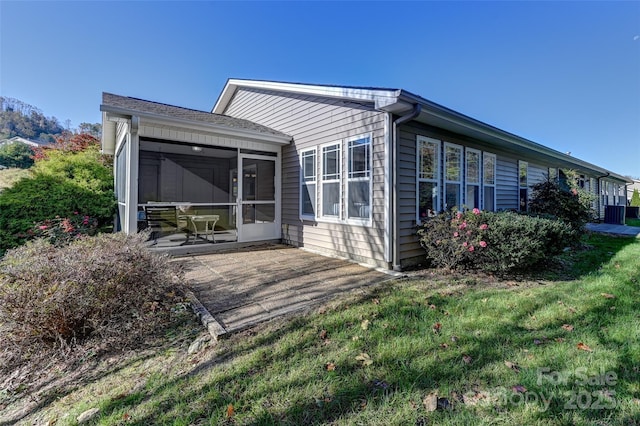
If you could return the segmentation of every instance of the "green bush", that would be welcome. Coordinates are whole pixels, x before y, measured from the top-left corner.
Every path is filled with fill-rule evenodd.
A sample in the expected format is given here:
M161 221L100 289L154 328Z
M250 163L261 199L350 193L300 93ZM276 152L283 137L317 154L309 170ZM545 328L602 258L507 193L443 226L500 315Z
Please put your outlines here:
M0 193L0 256L5 250L16 247L31 238L34 225L58 217L71 219L76 211L82 216L87 215L97 220L99 229L111 225L116 204L113 189L113 179L110 167L106 165L97 148L91 147L84 151L74 152L66 152L51 150L46 158L34 164L32 176L23 178Z
M591 208L592 195L578 188L569 179L567 182L568 187L564 188L560 185L552 181L548 180L536 184L532 186L532 194L529 206L532 213L550 216L560 219L570 224L574 231L574 239L576 241L584 230L586 223L593 219L595 214Z
M21 142L13 142L0 145L0 165L10 168L17 168L26 169L32 166L34 162L33 158L34 152L30 146Z
M640 207L640 191L639 193L638 189L634 189L630 202L630 206L635 207Z
M171 317L171 308L179 301L180 287L173 269L165 257L148 252L144 242L148 235L140 234L129 236L119 233L80 238L63 247L56 247L41 239L31 241L21 247L9 251L0 262L0 339L3 343L4 353L0 348L0 365L11 366L45 349L54 354L61 349L67 350L93 337L103 339L112 348L123 347L135 341L142 333L147 332Z
M574 235L571 227L562 221L524 215L513 212L489 213L475 210L462 213L450 212L443 213L426 221L418 231L422 247L426 250L428 259L433 266L451 269L474 269L489 272L504 272L527 269L561 252Z

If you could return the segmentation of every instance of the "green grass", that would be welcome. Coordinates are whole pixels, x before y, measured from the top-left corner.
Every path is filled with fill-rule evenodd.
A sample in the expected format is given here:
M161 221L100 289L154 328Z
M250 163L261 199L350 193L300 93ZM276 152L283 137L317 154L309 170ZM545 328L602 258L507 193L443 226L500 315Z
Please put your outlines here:
M629 226L640 227L640 219L638 219L626 218L625 223Z
M223 341L193 356L185 355L185 346L148 353L109 369L110 373L97 375L91 383L56 395L55 401L24 419L30 422L57 419L56 425L74 424L76 415L93 406L101 409L96 425L132 424L201 425L208 424L293 425L316 424L351 425L483 424L636 425L640 422L640 315L637 307L640 293L640 240L590 236L588 250L566 253L557 266L565 281L500 279L484 276L438 274L396 281L366 295L331 303L307 315L270 323ZM429 412L423 401L432 392L449 401L453 408Z
M10 168L8 169L4 169L0 170L0 190L10 187L16 182L23 177L27 177L29 174L29 169Z

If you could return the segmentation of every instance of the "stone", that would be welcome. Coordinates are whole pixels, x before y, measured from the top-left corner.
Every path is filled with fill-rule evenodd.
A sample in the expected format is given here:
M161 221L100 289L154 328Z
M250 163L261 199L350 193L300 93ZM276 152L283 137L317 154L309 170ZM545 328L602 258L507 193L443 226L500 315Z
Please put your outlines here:
M207 335L206 336L202 336L198 338L192 342L188 349L188 354L191 355L196 353L199 352L206 347L211 339L211 336Z
M93 408L88 410L87 410L80 414L76 419L79 424L85 423L93 419L99 412L99 408Z

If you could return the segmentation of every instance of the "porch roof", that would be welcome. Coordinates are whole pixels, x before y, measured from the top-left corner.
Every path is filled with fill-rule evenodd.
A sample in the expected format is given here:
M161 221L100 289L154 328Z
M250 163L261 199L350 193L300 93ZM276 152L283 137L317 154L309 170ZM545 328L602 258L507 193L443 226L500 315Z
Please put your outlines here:
M214 113L187 108L104 92L100 108L103 113L103 152L113 153L116 144L115 135L116 122L118 118L126 119L135 116L149 120L156 121L224 134L261 140L266 142L284 145L291 141L291 136L263 125L247 120Z

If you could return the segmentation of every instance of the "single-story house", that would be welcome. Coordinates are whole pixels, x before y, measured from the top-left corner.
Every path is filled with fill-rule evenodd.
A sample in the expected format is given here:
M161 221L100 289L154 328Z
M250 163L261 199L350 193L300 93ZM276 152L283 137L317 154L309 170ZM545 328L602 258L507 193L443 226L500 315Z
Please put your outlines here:
M101 108L103 115L103 152L114 155L116 190L119 208L119 227L126 232L137 232L146 213L152 216L159 207L175 212L175 233L186 232L187 240L177 238L178 244L189 244L188 235L199 229L210 242L275 240L385 268L400 269L424 257L415 233L417 224L442 210L456 208L477 208L491 211L527 209L532 185L549 177L560 178L569 169L578 173L580 185L597 196L593 207L603 218L606 205L625 205L628 178L479 121L404 90L229 79L210 113L133 98L104 93ZM194 221L191 231L183 226L190 221Z

